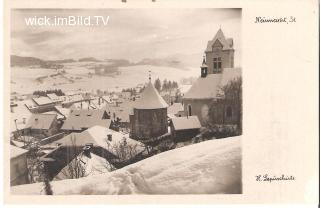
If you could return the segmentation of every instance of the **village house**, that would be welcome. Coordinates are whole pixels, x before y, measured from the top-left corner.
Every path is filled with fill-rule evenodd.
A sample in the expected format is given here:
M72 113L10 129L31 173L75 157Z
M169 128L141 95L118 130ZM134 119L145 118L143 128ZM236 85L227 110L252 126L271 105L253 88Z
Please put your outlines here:
M91 99L90 96L87 95L87 96L80 94L74 94L72 95L66 95L64 98L62 104L61 102L62 107L68 108L72 106L75 103L85 102Z
M184 116L184 108L182 104L183 103L174 103L168 107L168 116L169 118L176 117L180 117Z
M185 141L186 140L194 137L198 134L200 133L201 124L197 116L188 116L184 117L176 117L171 119L170 127L172 136L174 137L175 142Z
M58 131L58 124L57 115L55 114L32 114L27 123L27 127L30 129L30 133L29 131L28 134L39 139L42 139L53 135L57 133Z
M111 165L116 168L120 168L133 162L142 159L144 156L146 149L145 145L137 141L130 138L129 135L114 131L108 128L101 126L94 126L80 133L72 133L59 140L54 142L57 147L53 150L41 158L49 174L50 178L61 178L65 169L76 157L82 154L91 154L95 157L99 157L99 167L101 164L101 158L104 158L105 162L105 167Z
M22 135L26 135L29 131L29 127L27 126L27 122L31 116L32 114L26 106L26 102L22 101L16 101L14 106L11 107L10 122L10 129L12 136L12 138L16 139Z
M234 68L234 57L233 40L230 38L226 39L221 29L220 28L213 39L209 41L205 52L206 54L203 60L201 68L201 75L195 82L190 89L184 96L183 101L185 114L189 116L197 115L202 125L208 124L209 120L215 119L215 123L226 124L235 124L239 117L237 110L238 106L232 105L232 103L224 105L217 104L221 99L221 88L227 84L232 80L241 77L241 68ZM212 106L214 111L220 112L213 116L209 117L209 110Z
M134 102L129 100L125 100L121 103L117 102L109 104L106 105L106 110L110 116L111 121L112 119L113 124L119 125L120 128L129 129L130 127L130 120L129 115L132 114L132 110L134 105Z
M33 98L26 103L27 108L33 113L41 113L54 110L54 105L55 107L56 103L52 101L49 97L43 97L43 96L41 97Z
M151 82L151 78L149 78L149 81L142 93L140 99L136 101L135 105L133 107L133 113L130 117L131 132L131 137L135 139L148 139L161 136L168 132L167 111L168 106L167 104L160 95Z
M24 149L10 145L10 185L12 186L24 184L27 184L29 180L28 181L28 176L27 157L27 153L28 151Z
M97 125L103 126L109 128L111 122L110 117L105 110L99 109L94 110L92 109L71 109L69 114L67 118L61 128L61 130L67 133L76 132L80 132Z
M62 99L59 95L58 97L55 93L51 93L47 94L47 96L50 100L56 104L60 104L63 100L63 97Z

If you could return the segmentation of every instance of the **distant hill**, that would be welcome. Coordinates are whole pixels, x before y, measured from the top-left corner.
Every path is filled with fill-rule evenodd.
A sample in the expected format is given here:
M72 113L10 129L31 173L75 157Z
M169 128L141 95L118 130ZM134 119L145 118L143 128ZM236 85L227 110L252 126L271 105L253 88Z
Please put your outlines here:
M101 62L101 61L95 58L91 57L84 57L86 58L82 58L77 61L81 62Z
M44 68L58 68L62 66L61 64L75 62L75 60L71 59L53 60L43 60L38 58L32 57L25 57L13 55L11 55L10 65L13 66L25 67L32 66L38 66Z
M44 61L40 59L32 57L24 57L13 55L11 55L10 62L11 66L30 66L41 65Z

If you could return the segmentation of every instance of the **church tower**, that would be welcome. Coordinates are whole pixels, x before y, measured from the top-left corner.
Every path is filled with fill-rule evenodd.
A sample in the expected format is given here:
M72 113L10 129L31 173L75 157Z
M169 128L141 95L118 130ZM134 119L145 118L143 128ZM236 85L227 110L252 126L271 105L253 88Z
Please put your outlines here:
M208 67L208 74L211 74L222 73L223 68L233 68L234 66L234 54L233 43L233 39L231 38L226 39L221 29L221 27L217 32L213 39L210 41L208 41L207 47L205 52L206 60L206 64Z

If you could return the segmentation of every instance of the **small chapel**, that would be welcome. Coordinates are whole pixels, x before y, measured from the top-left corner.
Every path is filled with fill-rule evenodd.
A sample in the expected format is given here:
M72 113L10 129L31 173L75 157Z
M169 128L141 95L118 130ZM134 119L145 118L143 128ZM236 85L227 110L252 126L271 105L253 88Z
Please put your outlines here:
M141 140L153 138L158 137L167 133L168 132L167 111L168 105L165 101L160 95L157 90L154 86L151 81L151 77L149 75L149 81L146 85L141 95L141 98L137 100L133 108L133 113L130 117L130 122L131 128L130 135L131 133L131 138Z

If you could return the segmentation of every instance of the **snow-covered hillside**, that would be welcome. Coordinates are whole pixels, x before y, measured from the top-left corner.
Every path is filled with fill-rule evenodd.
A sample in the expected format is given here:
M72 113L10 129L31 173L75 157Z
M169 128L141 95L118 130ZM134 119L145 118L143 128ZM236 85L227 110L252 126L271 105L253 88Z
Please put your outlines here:
M230 137L228 138L208 141L165 152L113 172L79 179L74 179L51 182L52 187L54 194L92 194L96 195L109 194L224 194L240 194L242 190L241 178L241 137ZM23 185L11 187L11 194L44 194L43 190L43 183L36 183L38 184Z

